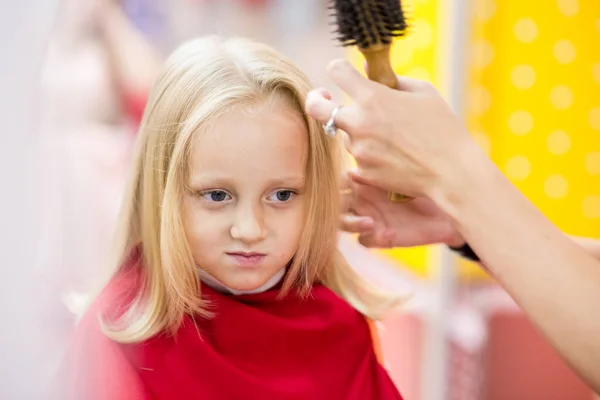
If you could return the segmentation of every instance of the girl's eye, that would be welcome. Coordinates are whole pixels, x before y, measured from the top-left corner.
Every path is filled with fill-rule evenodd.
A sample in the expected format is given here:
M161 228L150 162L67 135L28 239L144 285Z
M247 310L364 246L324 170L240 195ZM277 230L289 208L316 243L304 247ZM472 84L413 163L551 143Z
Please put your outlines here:
M211 191L206 191L201 193L202 197L207 200L209 201L216 202L223 202L223 201L231 199L231 197L227 192L220 190L209 190Z
M279 190L269 196L269 200L271 201L282 202L286 202L290 200L296 194L294 191L290 190Z

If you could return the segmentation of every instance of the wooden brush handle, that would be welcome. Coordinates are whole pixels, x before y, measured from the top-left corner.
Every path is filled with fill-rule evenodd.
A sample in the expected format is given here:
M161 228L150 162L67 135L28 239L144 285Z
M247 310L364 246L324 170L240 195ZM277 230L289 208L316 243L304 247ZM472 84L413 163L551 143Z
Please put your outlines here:
M390 45L377 45L369 48L360 48L360 50L366 59L368 67L368 78L373 81L380 83L393 89L397 89L397 78L390 61Z
M390 61L390 45L378 45L370 48L360 48L360 50L366 59L368 67L368 78L373 81L380 83L393 89L397 89L397 78ZM413 200L413 197L389 191L388 194L390 201L399 203Z

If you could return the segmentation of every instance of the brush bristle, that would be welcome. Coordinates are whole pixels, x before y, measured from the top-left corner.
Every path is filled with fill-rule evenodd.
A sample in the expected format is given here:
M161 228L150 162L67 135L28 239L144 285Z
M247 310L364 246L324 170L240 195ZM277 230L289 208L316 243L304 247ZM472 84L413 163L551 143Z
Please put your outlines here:
M333 0L331 7L337 28L337 38L343 46L351 46L356 45L362 48L367 48L379 44L387 45L391 43L394 37L404 36L407 29L407 22L400 0Z

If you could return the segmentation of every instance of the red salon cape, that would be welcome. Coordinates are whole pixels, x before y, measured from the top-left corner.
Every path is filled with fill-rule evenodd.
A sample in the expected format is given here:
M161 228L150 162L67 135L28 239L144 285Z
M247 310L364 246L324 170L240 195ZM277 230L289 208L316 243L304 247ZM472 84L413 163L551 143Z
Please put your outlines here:
M206 286L202 287L203 295L212 302L217 316L209 320L188 317L175 336L162 335L138 344L117 344L102 335L97 319L99 310L123 311L123 305L129 302L139 276L139 269L129 268L125 273L113 280L79 324L74 343L67 358L63 375L68 380L61 383L62 399L76 400L185 400L189 399L276 400L402 400L401 396L376 356L369 325L364 317L326 287L315 285L310 296L304 299L292 292L283 299L277 299L278 287L259 294L233 296L218 292Z

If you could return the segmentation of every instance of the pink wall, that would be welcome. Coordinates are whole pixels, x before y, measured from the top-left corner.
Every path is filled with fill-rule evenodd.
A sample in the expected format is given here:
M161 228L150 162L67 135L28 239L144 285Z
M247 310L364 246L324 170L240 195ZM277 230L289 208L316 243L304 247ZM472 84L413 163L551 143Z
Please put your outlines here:
M421 364L421 350L423 334L422 324L419 319L414 316L406 315L389 318L384 324L384 328L380 330L382 351L390 375L406 400L417 400L419 397L419 384Z
M569 370L565 364L522 314L515 312L499 312L492 315L489 320L489 338L487 347L483 355L481 368L485 368L482 391L476 400L593 400L593 394L574 373ZM384 327L380 332L384 354L392 379L396 382L406 400L419 400L421 350L423 334L423 325L418 317L408 314L391 318L385 322Z
M591 400L593 396L591 391L584 384L565 364L557 354L526 318L521 314L498 314L493 315L490 321L490 334L487 357L487 391L486 400L530 399L535 400Z

